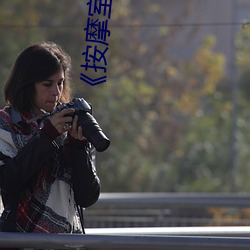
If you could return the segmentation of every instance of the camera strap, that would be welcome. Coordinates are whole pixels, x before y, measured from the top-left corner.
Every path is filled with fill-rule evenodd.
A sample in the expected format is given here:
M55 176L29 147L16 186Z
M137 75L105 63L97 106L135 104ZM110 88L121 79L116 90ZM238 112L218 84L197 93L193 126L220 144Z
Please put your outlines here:
M82 230L82 233L85 234L87 233L85 233L84 224L84 218L83 211L84 209L78 205L76 204L75 203L79 217Z

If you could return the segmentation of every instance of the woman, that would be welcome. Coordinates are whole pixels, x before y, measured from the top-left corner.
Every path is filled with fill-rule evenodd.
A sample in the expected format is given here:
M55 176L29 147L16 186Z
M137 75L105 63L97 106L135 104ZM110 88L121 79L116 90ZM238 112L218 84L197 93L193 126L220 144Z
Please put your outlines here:
M4 86L4 93L7 106L0 110L0 185L4 210L1 217L1 231L10 232L66 233L79 232L79 214L76 207L84 208L90 206L96 202L100 193L100 183L96 173L89 144L82 132L82 128L77 126L77 116L66 116L73 113L74 109L65 109L57 113L53 113L47 116L43 115L53 112L58 104L71 101L70 76L71 61L69 57L57 44L45 42L44 43L31 45L19 55Z

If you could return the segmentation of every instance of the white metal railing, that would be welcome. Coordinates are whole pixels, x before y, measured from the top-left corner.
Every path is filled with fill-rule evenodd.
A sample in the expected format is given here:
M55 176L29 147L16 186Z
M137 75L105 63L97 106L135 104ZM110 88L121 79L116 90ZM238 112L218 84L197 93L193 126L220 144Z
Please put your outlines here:
M151 207L163 205L178 206L192 206L190 207L198 206L231 207L250 207L250 194L224 193L101 193L100 197L98 201L99 204L114 204L120 206L128 205L129 204L146 205Z
M250 226L250 210L246 211L250 208L250 195L246 194L200 193L102 193L97 203L93 206L85 210L85 226L91 228L126 227L170 227L201 226ZM223 211L222 217L213 216L219 211ZM215 208L217 209L215 213Z
M236 232L243 229L237 228L231 229L231 237L225 236L222 237L225 228L221 228L217 227L217 233L213 231L213 236L204 236L203 232L209 233L206 228L197 228L203 236L189 235L190 232L186 232L185 229L179 228L177 232L181 235L175 235L153 234L155 228L148 229L148 231L143 234L123 232L125 233L122 235L105 232L107 234L92 234L90 233L85 235L69 234L44 234L22 233L0 233L0 247L5 249L9 248L48 249L73 249L96 250L109 250L113 249L118 250L181 250L238 250L249 249L250 245L250 238L240 236L240 232ZM244 231L250 233L250 228L245 228ZM136 229L139 231L142 229L138 228ZM238 237L234 236L235 232Z
M134 250L163 250L233 250L250 249L250 226L225 227L195 227L157 227L101 228L86 228L86 235L68 234L43 234L21 233L0 233L0 249L14 248L35 249L73 249L96 250L114 249L119 250L127 249ZM179 207L184 208L188 207L192 209L196 207L221 207L250 208L250 196L239 194L196 194L142 193L103 193L96 205L99 209L108 205L119 209L126 207L134 208L133 213L143 208L163 208L170 207L174 211ZM153 211L146 211L150 215ZM85 218L89 216L85 213ZM109 212L104 210L103 213Z
M245 237L250 238L250 226L234 226L226 227L228 226L218 227L211 226L209 227L142 227L132 228L134 227L126 228L86 228L85 230L87 235L142 235L147 236L145 235L170 236L200 236L223 237Z

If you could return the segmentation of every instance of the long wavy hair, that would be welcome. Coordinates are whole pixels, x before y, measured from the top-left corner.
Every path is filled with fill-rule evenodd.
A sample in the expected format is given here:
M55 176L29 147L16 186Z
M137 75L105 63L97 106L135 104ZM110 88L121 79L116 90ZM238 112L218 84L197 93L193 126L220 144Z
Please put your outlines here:
M71 58L60 46L52 42L41 42L43 43L34 44L28 47L21 52L17 58L5 83L4 88L5 101L7 105L9 105L20 111L31 111L34 105L35 87L34 88L35 83L46 80L52 75L56 73L61 69L64 71L64 88L61 97L59 101L63 103L69 102L72 98L71 83Z

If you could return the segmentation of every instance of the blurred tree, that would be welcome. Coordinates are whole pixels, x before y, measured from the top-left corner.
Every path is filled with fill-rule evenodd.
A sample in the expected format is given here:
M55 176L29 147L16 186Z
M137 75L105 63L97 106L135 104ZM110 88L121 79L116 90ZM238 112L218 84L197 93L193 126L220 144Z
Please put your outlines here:
M228 123L230 106L222 102L221 93L218 88L224 72L224 56L212 51L216 40L212 37L207 38L190 62L172 62L167 59L167 49L171 43L171 38L178 30L159 27L146 30L143 24L143 17L147 16L148 20L160 20L165 24L164 16L160 6L149 1L144 1L143 7L140 3L140 15L135 2L127 1L122 5L122 11L115 5L113 12L124 13L121 17L117 15L115 21L119 24L131 22L132 26L126 26L121 29L117 27L113 28L110 58L112 71L110 79L100 93L97 99L102 100L104 104L101 113L108 117L112 144L108 152L108 160L99 160L100 169L105 191L181 191L185 190L210 191L224 188L224 170L227 166L229 127ZM217 112L218 106L222 110Z
M238 118L237 122L238 132L237 136L238 144L239 157L238 162L238 166L237 183L239 190L245 192L250 190L249 178L250 178L250 130L249 126L250 114L249 103L250 91L249 85L250 79L250 29L249 25L244 25L239 32L236 42L236 54L238 69L239 78L238 85Z
M224 57L213 51L215 40L212 36L207 38L190 61L171 61L168 57L168 50L181 27L174 28L160 25L167 23L168 19L158 0L154 2L146 0L142 1L119 0L113 1L111 18L108 26L111 31L111 35L108 39L109 49L107 54L108 70L107 82L93 87L79 80L83 58L82 53L86 46L84 29L87 21L87 0L71 0L57 1L47 0L13 1L1 0L0 18L2 43L0 50L2 57L1 77L5 76L10 64L15 59L18 50L29 43L40 40L51 40L60 43L72 57L75 83L75 95L84 97L93 104L95 116L111 140L111 147L106 152L97 154L97 167L102 181L103 191L215 191L226 190L225 171L228 164L228 146L229 127L231 106L220 84L223 76ZM183 5L183 11L173 20L177 23L185 16L190 15L188 3Z
M33 40L39 40L45 38L42 31L34 29L39 23L41 13L37 7L37 1L29 0L25 1L15 0L11 1L5 0L0 0L0 33L1 41L0 52L1 56L0 67L0 81L2 85L9 71L12 64L16 58L17 54ZM3 103L3 98L0 94L0 103L4 104Z

